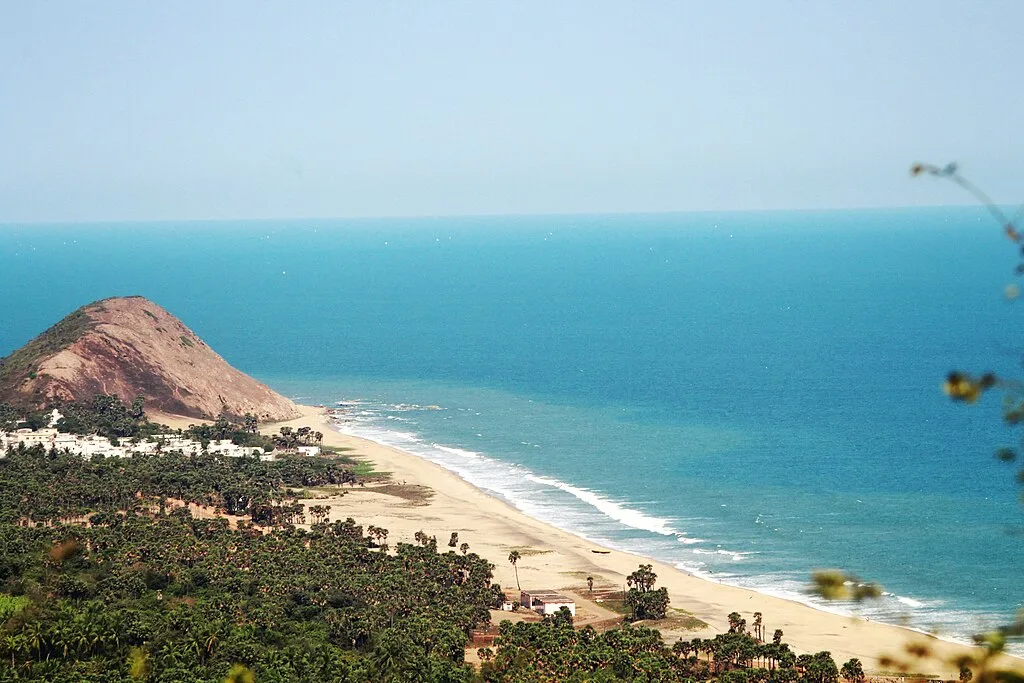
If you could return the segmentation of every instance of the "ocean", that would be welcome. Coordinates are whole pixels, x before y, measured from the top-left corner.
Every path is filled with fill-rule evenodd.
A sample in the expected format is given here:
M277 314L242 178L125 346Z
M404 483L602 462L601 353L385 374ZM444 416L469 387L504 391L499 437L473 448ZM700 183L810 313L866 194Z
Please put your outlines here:
M607 545L659 558L699 576L961 639L1009 620L1024 601L1024 515L1014 469L992 457L997 446L1018 445L1020 435L1001 422L1001 398L994 394L971 406L952 404L940 388L952 368L1021 376L1021 307L1004 296L1018 258L1014 247L980 208L726 213L0 226L0 355L5 355L78 306L108 296L139 294L152 299L179 317L232 364L302 402L341 407L340 430L393 445L443 465L477 486L542 520ZM883 598L857 605L822 603L807 591L811 570L836 566L885 586Z

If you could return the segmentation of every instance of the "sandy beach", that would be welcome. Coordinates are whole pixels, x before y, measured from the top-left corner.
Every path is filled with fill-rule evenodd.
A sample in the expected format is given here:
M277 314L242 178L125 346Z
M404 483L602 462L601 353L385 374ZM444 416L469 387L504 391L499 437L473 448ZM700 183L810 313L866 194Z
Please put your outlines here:
M523 555L518 563L519 583L525 588L552 588L587 595L586 577L593 576L596 587L623 587L626 576L642 562L653 564L660 586L667 586L673 608L685 610L708 624L708 628L690 632L665 631L666 640L710 637L727 629L726 615L736 610L750 623L754 612L762 612L766 634L782 628L785 640L799 653L828 650L839 664L858 656L869 672L891 672L894 668L879 661L884 655L906 660L905 648L911 644L926 644L934 656L915 662L912 672L955 678L958 670L947 661L973 649L899 627L828 613L799 603L705 580L685 573L669 565L626 552L605 548L536 520L476 488L440 466L407 453L333 430L323 408L304 407L305 416L296 420L266 426L265 431L275 431L281 426L310 426L324 433L323 445L351 450L348 454L371 463L377 471L391 473L389 484L348 488L343 496L302 502L331 505L330 520L353 518L364 526L371 524L389 529L388 543L413 542L417 531L436 536L442 549L453 531L470 549L495 563L495 580L507 589L516 587L515 573L507 558L513 548Z

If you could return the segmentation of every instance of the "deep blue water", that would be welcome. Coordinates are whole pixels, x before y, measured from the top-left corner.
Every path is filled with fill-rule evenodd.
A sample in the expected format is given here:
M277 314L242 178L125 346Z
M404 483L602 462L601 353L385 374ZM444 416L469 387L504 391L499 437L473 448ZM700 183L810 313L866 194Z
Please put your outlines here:
M946 372L954 368L1020 375L1022 311L1002 295L1016 261L1014 248L980 210L935 210L542 217L45 226L0 226L0 355L9 352L73 309L96 298L144 294L174 313L237 367L308 403L351 401L341 428L405 448L446 466L536 516L605 543L659 557L701 575L801 599L811 568L838 566L882 583L891 595L859 612L961 637L1012 614L1023 602L1024 518L1011 468L995 461L992 450L1019 438L1001 424L997 395L970 407L950 404L939 388Z

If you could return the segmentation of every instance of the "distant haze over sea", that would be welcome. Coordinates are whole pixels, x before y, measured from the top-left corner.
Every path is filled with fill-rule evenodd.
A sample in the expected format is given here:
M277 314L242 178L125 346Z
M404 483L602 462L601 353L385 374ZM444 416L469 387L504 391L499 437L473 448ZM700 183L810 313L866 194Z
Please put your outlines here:
M803 600L811 568L840 567L886 586L884 599L857 607L858 614L961 637L1010 617L1024 601L1024 518L1011 468L995 461L994 448L1017 443L1017 434L1001 424L999 399L991 395L972 407L951 404L940 388L949 369L1020 375L1022 307L1002 297L1017 259L1014 247L980 208L872 211L84 225L0 227L0 355L5 355L83 303L113 295L142 294L177 316L236 367L307 403L344 403L340 428L431 458L532 515L603 543L663 559L705 577Z

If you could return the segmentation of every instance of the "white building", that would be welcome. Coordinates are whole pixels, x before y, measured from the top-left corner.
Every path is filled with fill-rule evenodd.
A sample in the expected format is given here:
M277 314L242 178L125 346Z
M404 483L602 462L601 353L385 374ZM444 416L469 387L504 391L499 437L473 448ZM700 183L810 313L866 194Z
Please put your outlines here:
M553 615L559 612L560 608L564 606L568 608L574 618L576 614L576 606L573 600L552 590L522 590L520 602L522 606L532 609L542 615Z
M66 451L86 458L101 457L130 457L133 453L180 452L187 455L198 455L204 451L201 443L178 435L166 434L157 435L151 440L141 440L134 443L128 440L121 440L120 445L114 446L109 439L95 435L78 435L58 432L54 429L35 430L21 429L13 433L0 432L0 456L5 455L8 448L23 444L27 447L42 446L48 450ZM273 453L264 453L260 448L239 446L228 440L211 441L207 446L207 452L220 454L229 457L240 457L254 455L265 461L277 459Z
M309 456L315 456L320 454L321 450L319 446L298 446L297 451L300 455Z

